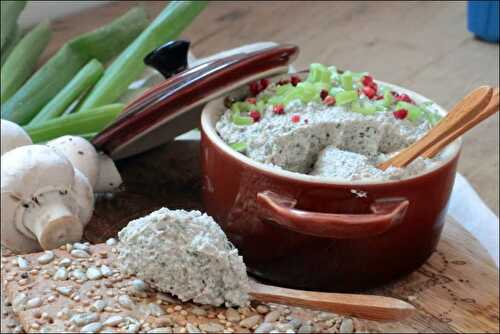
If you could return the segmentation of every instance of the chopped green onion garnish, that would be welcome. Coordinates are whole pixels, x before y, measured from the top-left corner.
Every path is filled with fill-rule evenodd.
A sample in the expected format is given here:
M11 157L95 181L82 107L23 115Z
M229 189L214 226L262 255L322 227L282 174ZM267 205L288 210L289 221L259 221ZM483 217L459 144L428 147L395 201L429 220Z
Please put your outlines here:
M233 123L240 126L245 126L250 125L254 123L253 119L251 117L243 116L242 116L238 113L234 113L231 118Z
M394 98L392 94L388 89L387 91L385 91L383 100L383 104L385 107L389 107L393 102Z
M362 77L369 74L368 72L351 72L351 73L353 80L358 81L362 79Z
M331 73L327 67L321 64L317 63L314 63L310 65L308 77L307 77L306 81L311 83L318 82L331 83Z
M351 91L346 91L340 92L335 96L337 105L342 105L356 101L358 99L358 95L356 91L350 90Z
M230 147L238 152L242 152L246 149L246 145L247 146L245 142L235 142L237 143L230 144Z
M396 106L396 110L402 109L406 109L408 112L408 116L409 120L414 122L419 120L423 116L424 112L422 109L412 104L403 101L399 101Z
M348 90L352 90L353 88L353 82L352 73L350 72L346 72L341 75L341 82L342 88L347 91Z
M370 103L365 103L362 105L357 101L356 101L352 103L351 107L352 111L363 114L364 115L373 115L376 111L376 106Z
M340 87L334 87L329 90L329 95L334 96L335 96L339 93L344 91L345 90Z

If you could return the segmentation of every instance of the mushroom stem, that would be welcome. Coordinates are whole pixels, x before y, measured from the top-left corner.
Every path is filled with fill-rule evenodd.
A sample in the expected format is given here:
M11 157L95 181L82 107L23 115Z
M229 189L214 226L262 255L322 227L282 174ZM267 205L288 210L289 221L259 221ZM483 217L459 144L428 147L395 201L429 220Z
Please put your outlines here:
M79 219L61 199L57 197L56 193L49 193L44 196L44 203L30 208L25 214L24 220L24 224L36 237L42 248L46 250L53 249L65 244L80 241L83 234L83 226Z

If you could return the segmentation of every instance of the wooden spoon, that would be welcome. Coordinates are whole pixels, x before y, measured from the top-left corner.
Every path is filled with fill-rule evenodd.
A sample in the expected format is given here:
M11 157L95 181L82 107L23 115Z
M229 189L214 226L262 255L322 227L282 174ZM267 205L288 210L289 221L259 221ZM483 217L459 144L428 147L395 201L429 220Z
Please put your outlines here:
M426 151L421 155L427 158L431 158L438 154L440 151L467 131L482 121L495 113L499 111L499 90L500 89L496 88L493 93L490 101L486 107L473 118L473 119L459 127L456 131L451 132L449 135Z
M490 101L492 94L492 88L488 86L481 86L470 93L454 106L452 110L434 127L424 136L419 140L400 152L399 154L388 160L379 164L378 168L384 170L390 166L399 167L404 167L410 163L419 156L458 129L462 125L476 117L478 113L482 111Z
M401 320L413 314L415 310L414 306L404 301L389 297L371 295L317 292L282 288L278 287L265 285L251 280L251 288L250 295L252 299L262 302L283 304L291 306L295 306L353 316L370 320L385 321L394 321Z

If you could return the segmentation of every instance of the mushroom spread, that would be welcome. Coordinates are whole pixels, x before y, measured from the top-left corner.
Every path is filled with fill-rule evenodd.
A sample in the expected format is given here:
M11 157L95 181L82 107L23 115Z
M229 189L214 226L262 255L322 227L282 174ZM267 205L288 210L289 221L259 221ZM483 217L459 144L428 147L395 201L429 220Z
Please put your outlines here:
M391 167L383 172L375 166L416 141L428 131L439 118L434 105L431 101L418 104L409 96L376 83L368 73L338 72L335 68L312 63L307 79L303 80L296 76L272 84L266 79L251 84L243 99L238 101L226 100L228 108L217 123L216 128L222 139L232 147L256 161L294 172L350 181L372 179L380 180L399 179L412 176L432 167L441 159L440 155L433 159L418 159L404 169Z
M224 304L228 306L236 305L240 306L248 304L248 297L247 293L249 286L245 265L237 250L228 240L225 234L212 218L198 211L170 210L165 207L145 217L132 221L118 234L120 241L117 247L118 253L118 262L123 272L135 275L148 283L157 290L173 294L183 301L192 300L198 303L218 306Z

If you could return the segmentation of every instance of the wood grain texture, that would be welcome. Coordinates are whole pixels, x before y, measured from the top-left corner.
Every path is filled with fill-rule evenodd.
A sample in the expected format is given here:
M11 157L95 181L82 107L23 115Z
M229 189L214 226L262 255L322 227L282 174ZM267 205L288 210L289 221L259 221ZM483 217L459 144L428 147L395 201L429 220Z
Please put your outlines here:
M415 306L417 310L416 315L401 322L376 322L356 319L357 327L370 332L490 332L494 333L499 331L499 275L495 266L478 241L459 225L451 220L447 219L442 238L435 253L431 257L427 263L415 272L392 283L363 293L392 297L406 301ZM132 219L137 218L163 206L173 209L181 208L203 210L200 193L201 181L199 162L199 143L195 141L178 141L143 154L119 162L118 166L123 176L125 186L123 191L111 196L98 197L95 213L85 232L85 238L93 243L100 243L113 236ZM304 310L306 317L310 311Z
M499 45L477 41L466 29L466 1L440 2L414 1L410 2L364 1L307 2L268 1L265 5L255 1L241 1L223 2L213 1L208 7L184 33L183 37L191 40L194 53L198 56L206 56L219 51L258 41L272 41L297 44L301 47L301 53L295 64L300 70L312 62L323 62L358 71L370 70L376 78L403 86L420 93L448 109L471 89L481 85L499 86ZM498 115L495 115L470 131L465 137L459 168L497 215L499 211L499 138ZM167 3L162 1L122 1L115 2L54 21L54 34L43 60L52 54L68 39L110 21L138 3L144 6L151 17L157 14Z
M366 321L366 329L370 331L397 332L499 332L499 302L498 271L485 250L468 232L449 218L437 250L428 262L417 271L393 283L365 293L388 296L408 301L418 309L416 315L404 321L383 323ZM94 243L98 243L115 235L131 219L142 216L160 207L195 209L203 210L200 198L201 178L199 164L199 143L195 141L177 141L138 156L120 161L119 168L127 185L126 190L109 198L104 198L98 201L95 215L85 232L85 238Z

